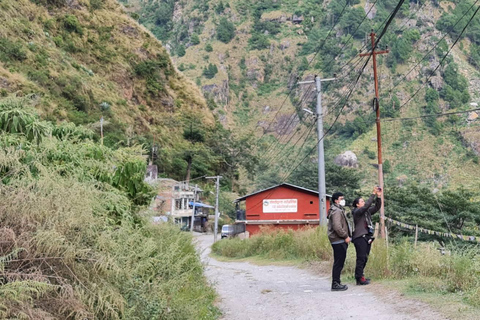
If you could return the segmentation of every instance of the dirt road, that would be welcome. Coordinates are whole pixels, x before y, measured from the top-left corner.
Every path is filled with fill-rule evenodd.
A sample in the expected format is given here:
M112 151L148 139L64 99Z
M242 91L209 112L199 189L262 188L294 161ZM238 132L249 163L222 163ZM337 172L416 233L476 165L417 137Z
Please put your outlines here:
M349 290L342 292L330 292L331 281L329 276L322 276L309 271L287 266L260 266L245 262L220 262L208 256L213 242L213 235L202 235L196 234L197 244L206 267L206 276L216 289L220 297L218 305L222 311L224 320L269 319L273 320L308 319L361 319L376 320L445 319L422 303L405 299L395 292L384 293L380 297L374 285L362 287L348 282Z

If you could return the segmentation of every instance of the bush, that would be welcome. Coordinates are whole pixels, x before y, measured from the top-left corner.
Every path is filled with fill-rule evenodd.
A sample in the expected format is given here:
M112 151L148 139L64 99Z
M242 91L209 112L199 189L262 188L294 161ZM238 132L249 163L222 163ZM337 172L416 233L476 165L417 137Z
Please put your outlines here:
M208 52L212 52L213 50L213 46L212 48L211 44L207 44L205 47L205 51Z
M83 35L83 29L78 20L76 16L72 15L66 15L63 19L63 24L66 30L70 32L75 32L79 34L79 35Z
M190 39L191 44L194 45L198 45L200 42L199 36L198 35L194 33L194 35L193 33Z
M266 49L270 47L270 42L268 38L268 37L263 34L254 33L250 38L248 41L251 49L255 50L259 50Z
M61 7L66 5L66 0L33 0L32 2L36 3L36 4L52 6Z
M90 8L93 10L98 10L103 8L103 0L90 0Z
M368 146L367 148L366 146L363 152L363 153L367 155L368 158L373 160L374 159L376 158L376 153L373 151L369 150Z
M219 24L216 29L217 39L225 43L228 43L234 38L235 34L235 27L233 23L229 21L224 17L223 16L220 20Z
M218 69L216 65L211 63L207 66L209 67L204 67L203 72L202 70L202 75L209 79L211 79L218 73Z
M7 38L0 38L0 61L4 62L8 62L12 60L22 61L26 59L27 58L27 54L25 49L23 45L19 42L14 42L10 40Z
M180 58L181 57L185 56L186 52L185 50L185 46L183 45L179 45L178 49L177 50L177 54Z
M323 260L332 257L331 248L324 228L312 228L306 227L303 231L295 232L297 231L269 228L264 228L260 234L253 236L247 240L242 240L235 238L220 241L215 243L212 247L212 251L217 254L229 257L242 258L254 256L259 256L270 259L295 259L308 260L319 259Z

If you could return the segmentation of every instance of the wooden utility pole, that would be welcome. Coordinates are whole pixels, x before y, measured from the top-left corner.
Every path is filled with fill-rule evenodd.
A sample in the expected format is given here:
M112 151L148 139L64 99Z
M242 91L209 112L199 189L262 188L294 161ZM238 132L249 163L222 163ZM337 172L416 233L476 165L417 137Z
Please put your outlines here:
M372 56L374 76L375 92L375 97L373 103L374 110L376 111L376 121L377 137L378 159L378 173L379 185L382 189L381 200L382 205L380 211L380 237L385 239L385 225L384 202L383 176L382 159L381 129L380 122L379 93L378 82L376 59L376 55L389 53L389 50L375 51L375 34L372 29L372 31L370 34L371 42L372 47L371 52L360 54L360 56Z

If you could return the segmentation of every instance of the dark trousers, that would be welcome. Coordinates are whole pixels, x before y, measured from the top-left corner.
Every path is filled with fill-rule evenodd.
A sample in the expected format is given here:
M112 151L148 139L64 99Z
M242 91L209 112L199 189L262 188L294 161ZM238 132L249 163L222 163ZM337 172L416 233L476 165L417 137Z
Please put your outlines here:
M354 246L355 244L356 254L356 259L355 278L358 279L364 276L364 269L366 265L368 260L368 256L370 252L371 246L371 244L368 244L369 236L364 236L366 237L360 237L353 240Z
M336 282L340 284L341 283L340 278L341 273L343 269L346 257L348 245L347 243L342 243L338 244L332 244L333 251L334 255L334 262L332 270L332 283Z

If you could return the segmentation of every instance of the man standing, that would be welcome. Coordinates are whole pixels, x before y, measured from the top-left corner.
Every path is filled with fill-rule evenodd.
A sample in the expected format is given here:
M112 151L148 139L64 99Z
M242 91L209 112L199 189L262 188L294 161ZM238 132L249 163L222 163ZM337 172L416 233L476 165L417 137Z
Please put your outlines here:
M346 216L344 207L345 203L344 195L339 192L332 194L332 205L328 212L328 237L332 245L334 257L334 262L332 270L332 291L344 291L348 289L347 285L342 285L341 282L340 277L345 261L347 252L348 244L351 240L351 229Z

